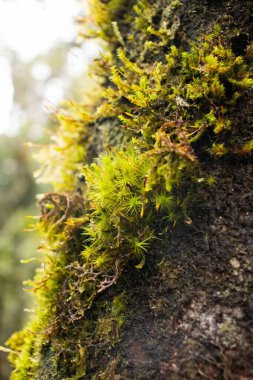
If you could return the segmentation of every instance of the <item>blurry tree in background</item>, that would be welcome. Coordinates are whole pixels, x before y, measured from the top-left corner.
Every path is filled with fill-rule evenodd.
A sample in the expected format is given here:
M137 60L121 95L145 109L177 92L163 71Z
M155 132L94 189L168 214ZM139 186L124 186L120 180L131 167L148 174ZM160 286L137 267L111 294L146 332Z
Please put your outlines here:
M27 228L28 222L26 215L35 213L34 204L35 185L32 177L31 168L27 153L23 147L22 137L15 138L15 140L9 137L1 136L0 141L0 207L1 211L0 216L0 282L1 286L0 299L0 344L2 345L12 331L22 325L24 318L23 309L28 306L29 301L27 295L22 290L22 281L29 276L32 270L32 266L20 264L20 260L28 258L29 250L36 250L37 238L34 233L25 234L23 229ZM4 354L0 353L0 380L8 379L9 368Z

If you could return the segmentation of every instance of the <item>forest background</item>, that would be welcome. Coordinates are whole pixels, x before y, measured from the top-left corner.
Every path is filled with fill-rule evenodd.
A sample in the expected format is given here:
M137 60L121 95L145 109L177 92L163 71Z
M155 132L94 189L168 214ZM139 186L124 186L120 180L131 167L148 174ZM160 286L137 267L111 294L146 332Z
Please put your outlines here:
M59 14L60 0L0 0L0 117L1 121L0 128L0 282L1 286L0 299L0 346L3 346L7 338L15 331L21 328L27 319L27 312L33 308L31 295L23 290L22 282L33 276L36 262L30 261L31 251L35 254L38 243L37 233L29 230L38 212L36 205L36 194L47 191L50 187L36 181L36 171L39 165L33 157L41 144L47 144L49 140L49 132L56 124L51 114L62 99L70 99L78 101L81 96L81 89L92 86L92 80L84 73L90 61L99 54L99 46L91 41L78 41L75 18L86 11L86 2L78 0L67 0ZM0 351L0 380L9 380L10 370L6 354Z

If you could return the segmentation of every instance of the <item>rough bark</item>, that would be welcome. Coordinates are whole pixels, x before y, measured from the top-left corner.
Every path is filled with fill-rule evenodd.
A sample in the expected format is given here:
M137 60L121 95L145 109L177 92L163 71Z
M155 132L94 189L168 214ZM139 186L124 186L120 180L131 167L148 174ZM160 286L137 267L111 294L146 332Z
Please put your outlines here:
M152 224L158 238L148 248L145 266L141 269L136 269L131 260L127 262L113 284L104 291L96 295L96 304L85 310L84 316L73 318L72 323L64 324L48 331L39 354L40 364L31 378L47 380L52 379L187 379L207 379L244 380L253 378L252 315L253 310L252 295L253 246L252 233L252 166L250 154L210 155L202 148L214 134L207 132L193 146L199 159L201 172L217 179L213 186L197 186L197 195L188 207L188 218L177 223L165 233L167 225L158 213ZM245 51L252 41L253 27L253 1L240 2L232 0L215 1L207 0L182 0L180 6L167 14L169 26L175 31L168 46L161 48L158 55L150 53L143 57L144 64L151 64L163 59L172 44L184 50L189 49L190 43L213 31L214 22L222 26L222 37L226 44L231 45L235 55L247 56L250 71L252 53ZM252 88L248 87L230 111L230 117L236 127L229 131L229 138L239 152L238 143L252 139L253 105ZM113 15L120 31L120 38L126 39L131 27L127 21L135 2L123 2ZM119 329L116 321L111 321L106 307L116 297L125 293L127 299L123 326ZM125 49L129 51L129 58L136 62L142 50L145 37L139 32L135 32L134 39L127 41ZM173 3L169 0L152 2L158 9L152 20L155 29L165 16L162 11ZM101 139L90 132L89 143L90 160L103 149ZM74 361L72 353L80 335L85 352ZM74 243L75 253L68 248L68 255L73 254L73 261L82 248L81 233ZM63 315L65 304L64 293L59 293L56 316ZM98 333L99 323L104 317L110 325L107 337L106 332L107 324L102 325L103 332ZM57 353L57 344L70 341L67 347L63 344ZM82 208L75 208L77 217L83 214ZM102 124L115 122L116 119L103 120ZM69 278L62 278L60 284L68 282ZM94 131L102 131L101 123ZM112 53L120 44L116 42ZM94 339L93 330L98 334ZM68 319L68 309L64 316ZM84 302L81 296L78 302ZM228 84L226 91L231 91Z

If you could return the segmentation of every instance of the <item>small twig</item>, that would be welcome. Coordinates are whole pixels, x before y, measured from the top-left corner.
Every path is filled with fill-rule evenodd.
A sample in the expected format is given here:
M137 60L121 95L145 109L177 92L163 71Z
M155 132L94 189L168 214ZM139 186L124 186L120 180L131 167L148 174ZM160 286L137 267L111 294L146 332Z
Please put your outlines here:
M116 272L112 279L109 282L108 277L104 278L106 279L100 283L99 288L97 292L97 293L101 293L102 292L113 285L116 284L119 278L121 273L120 262L119 260L116 260L115 264L115 268Z

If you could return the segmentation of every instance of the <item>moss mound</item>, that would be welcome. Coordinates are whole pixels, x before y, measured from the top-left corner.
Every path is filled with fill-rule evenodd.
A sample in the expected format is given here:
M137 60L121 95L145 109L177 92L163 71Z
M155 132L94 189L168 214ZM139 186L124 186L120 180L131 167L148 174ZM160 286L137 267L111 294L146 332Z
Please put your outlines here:
M238 379L251 374L249 337L250 283L249 273L252 263L249 248L250 211L247 207L251 177L249 164L252 147L252 22L253 9L252 2L216 1L143 0L129 1L119 0L103 1L93 0L91 7L92 20L80 20L83 36L99 36L107 43L106 51L94 65L93 74L100 78L101 88L93 103L65 105L57 116L60 124L54 143L41 153L44 177L54 185L54 192L46 194L40 201L41 217L37 227L41 235L40 253L42 262L33 281L27 282L39 301L36 313L24 330L11 337L8 343L12 350L9 358L14 366L12 380L35 379L187 379L210 378Z

